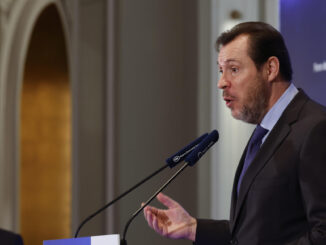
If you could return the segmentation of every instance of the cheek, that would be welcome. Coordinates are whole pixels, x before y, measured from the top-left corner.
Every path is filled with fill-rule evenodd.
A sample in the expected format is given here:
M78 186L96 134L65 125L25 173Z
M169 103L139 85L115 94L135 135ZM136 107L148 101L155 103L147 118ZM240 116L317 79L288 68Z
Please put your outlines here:
M239 99L241 99L241 101L247 101L249 98L253 90L255 90L258 84L257 83L257 78L256 80L254 76L246 75L248 76L244 76L240 79L239 80L237 84L237 91Z

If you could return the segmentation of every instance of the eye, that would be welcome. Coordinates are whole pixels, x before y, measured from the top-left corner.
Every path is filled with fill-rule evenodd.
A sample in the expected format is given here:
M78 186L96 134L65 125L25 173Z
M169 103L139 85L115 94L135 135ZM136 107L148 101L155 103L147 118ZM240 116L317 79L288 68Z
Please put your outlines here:
M221 69L219 69L219 73L222 74L223 74L223 70Z
M231 69L232 73L236 73L240 70L236 67L232 67Z

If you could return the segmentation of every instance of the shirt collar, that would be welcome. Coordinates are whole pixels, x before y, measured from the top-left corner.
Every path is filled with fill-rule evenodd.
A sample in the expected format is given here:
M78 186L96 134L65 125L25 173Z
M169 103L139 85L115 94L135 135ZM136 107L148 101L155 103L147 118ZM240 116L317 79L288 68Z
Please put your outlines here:
M260 125L269 131L265 137L264 136L263 141L265 140L281 116L283 112L298 92L298 90L292 82L289 87L287 89L272 107L267 113L264 117Z

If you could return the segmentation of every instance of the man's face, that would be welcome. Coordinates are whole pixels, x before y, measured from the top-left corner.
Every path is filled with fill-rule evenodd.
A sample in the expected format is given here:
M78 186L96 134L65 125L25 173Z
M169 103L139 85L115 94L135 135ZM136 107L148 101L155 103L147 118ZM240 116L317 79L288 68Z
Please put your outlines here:
M244 35L240 35L231 42L221 47L218 58L218 64L221 75L220 79L218 82L218 88L223 89L223 97L226 102L226 106L230 108L232 116L237 119L256 124L260 123L267 110L269 94L270 93L267 79L264 79L263 72L263 68L258 71L253 61L248 54L248 36Z

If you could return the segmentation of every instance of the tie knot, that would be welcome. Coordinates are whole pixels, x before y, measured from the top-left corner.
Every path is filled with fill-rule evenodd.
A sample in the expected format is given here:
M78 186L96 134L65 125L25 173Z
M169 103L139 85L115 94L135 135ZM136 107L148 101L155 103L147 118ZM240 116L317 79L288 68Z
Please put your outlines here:
M251 141L255 144L259 143L260 145L262 138L263 140L263 137L267 134L268 130L264 128L259 125L257 125L252 137L252 140Z

